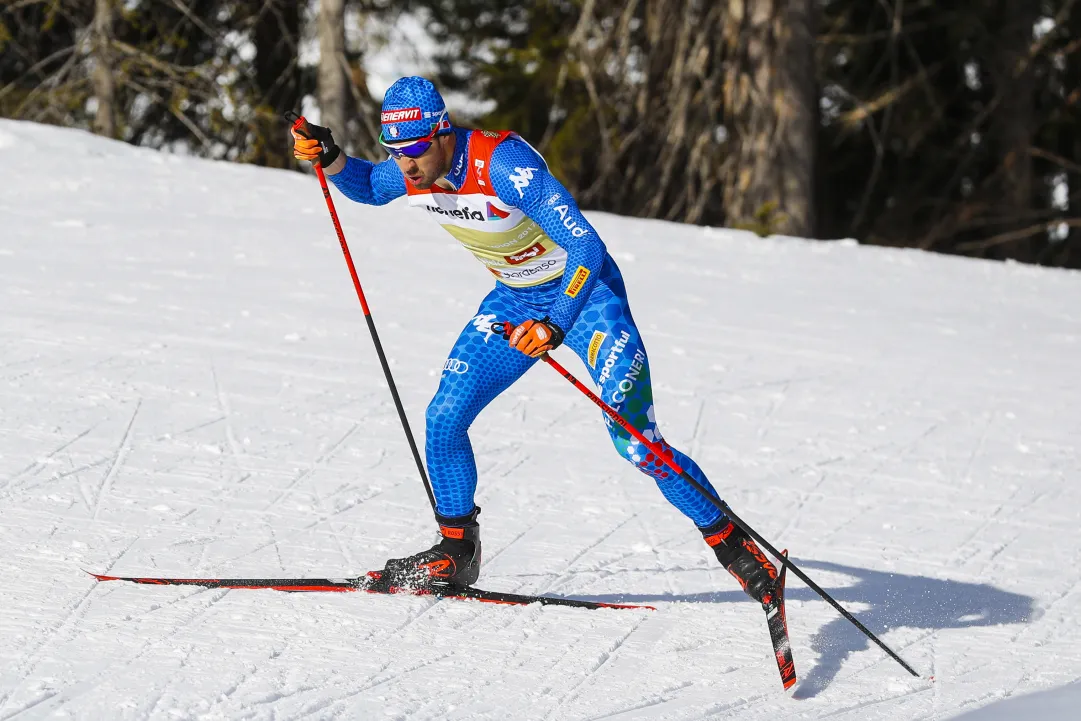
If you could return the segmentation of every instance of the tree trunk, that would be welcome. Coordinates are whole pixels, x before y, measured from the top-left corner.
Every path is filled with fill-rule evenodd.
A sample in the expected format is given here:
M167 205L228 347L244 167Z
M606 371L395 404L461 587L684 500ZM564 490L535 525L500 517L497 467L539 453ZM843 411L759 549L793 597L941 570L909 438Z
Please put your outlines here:
M345 147L348 140L347 122L351 95L346 67L344 15L345 0L320 0L318 20L318 36L320 47L320 61L318 71L318 93L322 124L335 131L338 143Z
M725 123L732 143L724 191L724 204L729 226L754 228L760 234L780 233L810 237L814 235L814 173L818 98L815 77L814 38L814 0L727 0L728 14L724 36L728 61L725 83Z
M96 0L95 11L92 23L91 42L91 51L94 61L92 81L97 106L93 130L98 134L112 138L117 137L116 118L116 91L113 73L112 52L114 13L113 0Z
M998 165L994 196L995 212L1004 223L995 227L996 233L1031 225L1030 215L1034 205L1034 174L1030 150L1036 134L1036 117L1034 79L1029 51L1033 41L1033 27L1039 16L1039 3L1010 0L997 0L998 29L988 63L999 104L991 119L990 134ZM995 248L997 255L1032 262L1037 245L1044 243L1041 238L1028 238L1013 243L1011 247L999 246Z
M256 49L255 66L256 90L259 96L256 108L255 128L256 134L253 151L253 163L282 169L293 165L292 153L282 138L282 114L289 110L298 110L300 98L300 76L297 54L299 34L299 4L293 0L254 0L259 8L253 31L253 41Z

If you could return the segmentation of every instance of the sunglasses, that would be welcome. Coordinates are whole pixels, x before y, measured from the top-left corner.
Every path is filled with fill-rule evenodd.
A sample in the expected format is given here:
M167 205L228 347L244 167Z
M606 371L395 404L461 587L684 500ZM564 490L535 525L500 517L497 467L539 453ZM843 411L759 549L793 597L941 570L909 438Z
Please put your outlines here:
M385 139L382 132L380 133L379 142L394 159L404 157L414 159L418 158L425 154L432 145L435 137L442 127L447 112L445 108L433 126L431 133L424 137L392 144Z

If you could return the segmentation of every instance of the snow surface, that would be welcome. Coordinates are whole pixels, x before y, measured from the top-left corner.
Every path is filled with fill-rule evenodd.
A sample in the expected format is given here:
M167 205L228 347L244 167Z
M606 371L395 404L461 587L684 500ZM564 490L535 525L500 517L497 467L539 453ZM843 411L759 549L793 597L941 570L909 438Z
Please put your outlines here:
M656 604L657 612L500 607L420 598L211 590L97 583L82 571L188 576L353 575L429 544L435 529L316 182L310 175L174 157L51 127L0 120L0 574L0 718L325 719L945 719L1001 700L1038 705L1042 696L1020 697L1081 679L1081 493L1077 481L1081 412L1081 274L839 243L820 243L589 214L626 274L635 311L651 352L659 418L668 439L694 456L736 509L934 682L910 677L794 578L790 583L789 619L800 682L794 698L782 693L761 612L719 567L693 527L612 450L596 408L542 365L484 411L474 427L486 554L481 586L493 589ZM402 207L367 208L336 197L347 236L415 431L452 341L491 284L490 276L423 214ZM582 363L561 349L556 357L580 374ZM1076 718L1067 709L1040 718Z

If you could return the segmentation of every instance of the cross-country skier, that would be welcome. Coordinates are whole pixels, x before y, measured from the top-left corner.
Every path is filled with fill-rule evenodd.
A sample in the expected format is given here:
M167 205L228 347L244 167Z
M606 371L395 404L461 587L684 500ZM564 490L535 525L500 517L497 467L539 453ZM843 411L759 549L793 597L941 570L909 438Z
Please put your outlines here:
M382 104L380 142L391 157L379 164L345 155L334 142L330 129L309 124L307 132L293 130L295 158L319 163L342 194L357 202L379 206L405 195L409 204L427 212L480 261L497 280L451 350L436 393L426 412L426 458L442 540L433 547L409 557L387 561L383 574L392 585L419 587L433 580L468 585L479 579L481 544L475 497L477 470L467 430L481 410L533 366L539 355L565 344L582 359L604 400L716 496L714 489L694 461L665 442L656 424L647 355L642 337L633 320L620 270L566 188L550 173L542 156L514 132L466 129L452 125L443 99L431 82L419 77L404 77L389 87ZM751 538L650 452L605 416L617 453L655 480L666 499L695 523L720 562L755 600L766 603L773 592L777 571ZM512 329L507 339L492 324L506 321Z

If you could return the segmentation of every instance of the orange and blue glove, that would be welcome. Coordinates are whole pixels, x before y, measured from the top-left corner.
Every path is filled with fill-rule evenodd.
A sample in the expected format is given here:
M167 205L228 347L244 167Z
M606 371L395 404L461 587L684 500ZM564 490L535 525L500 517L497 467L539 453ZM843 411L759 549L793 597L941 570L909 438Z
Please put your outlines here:
M503 337L508 340L510 346L533 358L550 351L562 344L566 333L546 316L542 319L536 320L527 320L516 327L507 322L502 323Z
M306 123L300 129L294 128L290 130L294 140L294 157L298 159L313 162L318 161L321 167L325 169L337 160L341 152L340 148L335 144L330 128Z

